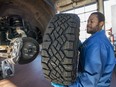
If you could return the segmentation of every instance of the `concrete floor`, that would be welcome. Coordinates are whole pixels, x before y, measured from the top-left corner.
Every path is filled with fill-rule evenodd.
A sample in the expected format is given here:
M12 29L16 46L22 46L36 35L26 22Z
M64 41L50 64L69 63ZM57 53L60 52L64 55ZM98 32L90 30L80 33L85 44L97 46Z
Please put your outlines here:
M50 83L51 82L49 82L46 80L45 79L42 72L41 62L41 58L39 55L34 61L28 64L22 65L16 65L15 68L15 75L12 77L6 78L8 79L0 80L0 87L52 87Z
M116 65L112 76L111 86L109 87L116 87Z
M52 87L49 81L45 80L45 79L42 72L41 61L41 56L38 56L34 61L28 64L22 65L16 65L15 68L15 75L12 77L6 78L8 79L0 80L0 87ZM112 80L111 85L110 87L116 87L116 71L114 74L113 72L113 76Z

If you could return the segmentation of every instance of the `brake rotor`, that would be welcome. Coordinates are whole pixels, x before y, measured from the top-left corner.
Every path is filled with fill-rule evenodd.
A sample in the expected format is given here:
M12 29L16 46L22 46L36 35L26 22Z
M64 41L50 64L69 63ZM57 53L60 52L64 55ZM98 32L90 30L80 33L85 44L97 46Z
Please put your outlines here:
M21 55L18 62L20 64L24 64L32 62L37 56L39 52L39 46L38 42L34 39L29 37L24 37L23 40L23 46L21 50Z

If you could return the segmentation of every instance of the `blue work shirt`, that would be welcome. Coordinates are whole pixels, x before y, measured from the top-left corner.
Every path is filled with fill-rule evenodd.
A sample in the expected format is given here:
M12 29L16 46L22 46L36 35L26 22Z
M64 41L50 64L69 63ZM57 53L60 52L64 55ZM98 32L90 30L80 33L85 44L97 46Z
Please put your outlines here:
M109 87L110 85L112 72L115 65L115 60L114 51L113 47L108 39L105 34L105 32L106 31L102 30L98 32L97 32L91 36L86 40L85 41L82 45L80 49L80 64L79 68L81 68L80 71L80 73L78 77L77 75L77 80L75 82L68 86L69 87ZM55 87L65 87L65 86L53 83L51 84Z

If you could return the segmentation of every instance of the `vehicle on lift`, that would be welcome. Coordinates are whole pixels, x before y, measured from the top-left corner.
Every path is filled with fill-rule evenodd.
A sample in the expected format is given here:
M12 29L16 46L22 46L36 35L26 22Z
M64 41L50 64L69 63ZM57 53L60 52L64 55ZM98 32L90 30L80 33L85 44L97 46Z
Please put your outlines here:
M37 56L39 52L39 44L43 43L42 42L42 38L48 22L55 13L56 11L53 2L51 4L53 5L51 8L49 4L47 4L47 1L41 0L34 0L36 1L28 0L29 1L25 0L0 0L0 63L0 74L1 78L4 78L15 75L14 74L14 64L18 63L21 64L26 64L34 60Z

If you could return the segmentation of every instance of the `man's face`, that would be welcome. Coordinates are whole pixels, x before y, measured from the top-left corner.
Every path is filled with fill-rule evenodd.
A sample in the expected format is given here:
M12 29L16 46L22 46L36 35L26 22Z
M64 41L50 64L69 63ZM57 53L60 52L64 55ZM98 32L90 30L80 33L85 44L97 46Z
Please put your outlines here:
M90 16L87 23L87 33L92 34L93 34L98 31L100 30L99 23L99 19L98 21L97 15L94 14L90 15Z

